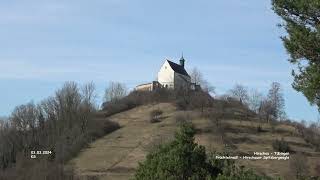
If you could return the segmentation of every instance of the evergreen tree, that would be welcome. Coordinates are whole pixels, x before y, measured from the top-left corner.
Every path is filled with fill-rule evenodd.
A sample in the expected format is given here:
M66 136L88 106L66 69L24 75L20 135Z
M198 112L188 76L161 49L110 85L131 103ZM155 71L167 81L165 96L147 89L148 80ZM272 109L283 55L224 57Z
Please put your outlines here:
M179 131L176 133L175 138L172 142L159 146L159 148L147 155L146 161L140 164L136 172L135 177L136 180L195 180L205 179L210 180L216 179L221 180L268 180L272 178L257 175L251 170L247 170L242 167L240 168L236 166L233 160L224 160L216 159L214 154L208 157L204 147L194 142L195 129L191 123L183 123ZM228 156L225 152L223 155Z
M273 10L285 21L282 25L287 32L287 36L283 37L282 38L285 47L290 55L290 59L289 60L292 64L297 65L297 69L292 71L294 78L293 87L298 91L303 93L307 98L311 104L316 104L320 110L320 31L320 0L272 0Z
M176 133L174 141L168 144L163 145L159 147L156 151L149 154L146 161L140 165L136 173L136 179L146 179L150 180L154 179L158 180L177 179L205 179L209 174L209 164L207 160L205 149L203 146L200 146L194 142L194 137L195 131L190 123L184 123L181 128L179 132ZM215 169L210 170L213 172ZM219 172L214 173L217 175Z

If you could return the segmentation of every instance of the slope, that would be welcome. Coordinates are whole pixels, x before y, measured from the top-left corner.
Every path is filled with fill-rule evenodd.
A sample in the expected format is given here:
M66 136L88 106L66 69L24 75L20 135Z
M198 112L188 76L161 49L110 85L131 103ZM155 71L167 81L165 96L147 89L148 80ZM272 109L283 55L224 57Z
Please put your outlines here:
M314 147L303 139L292 125L281 123L273 127L269 123L260 122L254 118L247 119L242 116L234 116L242 110L226 107L225 112L227 112L224 117L220 117L218 125L216 117L203 118L198 111L178 111L175 106L169 103L156 104L141 106L125 112L120 113L110 117L111 120L120 123L121 127L120 129L90 144L89 148L85 149L75 158L70 163L75 167L76 173L85 179L89 178L106 179L130 179L134 174L139 162L143 161L147 153L156 145L170 140L177 128L177 121L181 115L186 119L191 119L197 130L196 140L199 144L204 145L209 152L217 151L220 152L227 150L236 155L251 155L255 152L271 152L275 151L272 146L274 140L282 138L289 143L290 147L294 153L290 155L290 159L297 153L302 153L305 157L310 173L314 175L317 173L315 169L316 164L320 162L320 153L315 151ZM282 177L286 179L294 179L295 175L290 165L291 160L284 161L272 160L260 161L262 160L238 160L237 163L253 169L259 173L274 177ZM156 109L160 109L164 112L161 122L157 123L150 123L150 112ZM258 126L262 128L261 132L256 131Z
M161 104L142 106L110 117L111 120L117 122L121 125L120 129L90 144L89 148L83 150L79 155L70 162L74 167L77 174L83 177L99 177L99 179L127 179L133 175L134 171L137 166L139 161L142 161L150 148L150 145L157 141L164 141L170 139L176 129L173 119L173 115L175 111L175 107L173 105L166 103ZM149 122L150 117L149 114L153 109L160 109L164 112L163 116L164 120L159 123L153 124Z

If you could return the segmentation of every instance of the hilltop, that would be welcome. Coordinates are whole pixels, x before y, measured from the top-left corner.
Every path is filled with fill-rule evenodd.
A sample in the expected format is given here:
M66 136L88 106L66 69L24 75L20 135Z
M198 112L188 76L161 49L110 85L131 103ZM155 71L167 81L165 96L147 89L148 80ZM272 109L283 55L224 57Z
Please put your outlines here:
M290 153L290 161L266 160L235 160L237 167L242 166L246 169L252 169L256 174L291 179L301 175L312 176L319 176L320 163L320 143L319 127L315 124L308 127L303 124L287 120L283 121L276 120L263 111L261 115L249 109L247 104L243 103L241 99L226 97L219 99L212 98L208 92L200 90L183 91L175 91L162 88L155 91L135 91L119 98L114 99L103 104L103 108L99 110L94 106L93 95L94 85L90 84L84 85L80 92L77 83L69 82L56 92L55 95L37 104L31 103L17 106L7 122L2 123L0 131L0 179L49 179L95 179L129 179L134 176L140 162L144 162L147 155L156 150L159 146L173 142L179 126L185 122L192 122L195 142L206 147L204 153L211 154L227 153L231 156L249 156L256 152L271 152L278 151ZM39 153L36 158L29 158L32 151ZM41 151L50 151L50 154L42 154Z

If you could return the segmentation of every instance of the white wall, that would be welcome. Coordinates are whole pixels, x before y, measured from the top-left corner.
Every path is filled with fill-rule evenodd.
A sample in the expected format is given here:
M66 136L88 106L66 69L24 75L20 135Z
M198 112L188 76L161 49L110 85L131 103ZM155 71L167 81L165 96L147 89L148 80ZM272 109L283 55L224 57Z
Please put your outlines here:
M168 88L174 88L174 74L175 74L173 70L167 61L165 61L165 62L160 69L159 73L158 74L158 82L165 87L168 86Z
M147 84L139 85L134 89L137 91L152 91L153 90L152 86L153 88L153 84L151 83Z

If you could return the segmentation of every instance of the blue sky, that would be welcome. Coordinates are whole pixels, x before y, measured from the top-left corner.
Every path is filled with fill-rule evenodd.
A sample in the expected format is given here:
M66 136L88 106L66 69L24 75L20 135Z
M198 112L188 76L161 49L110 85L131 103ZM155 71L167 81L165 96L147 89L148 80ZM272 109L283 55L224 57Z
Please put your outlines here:
M147 82L155 79L157 72L166 57L178 61L183 50L186 60L186 65L188 69L196 67L202 71L206 79L217 88L217 92L221 95L237 83L241 83L251 88L256 88L266 93L271 82L276 81L281 83L284 89L286 108L289 117L297 119L315 120L318 115L316 108L311 106L302 95L292 89L291 65L287 62L288 57L279 37L284 33L275 25L281 21L271 10L270 0L234 0L228 1L196 0L164 0L160 1L140 0L59 0L1 0L0 5L0 115L9 115L15 106L31 101L37 102L50 95L66 81L75 81L81 83L91 81L95 82L101 99L104 89L110 80L124 82L131 88L137 84Z

